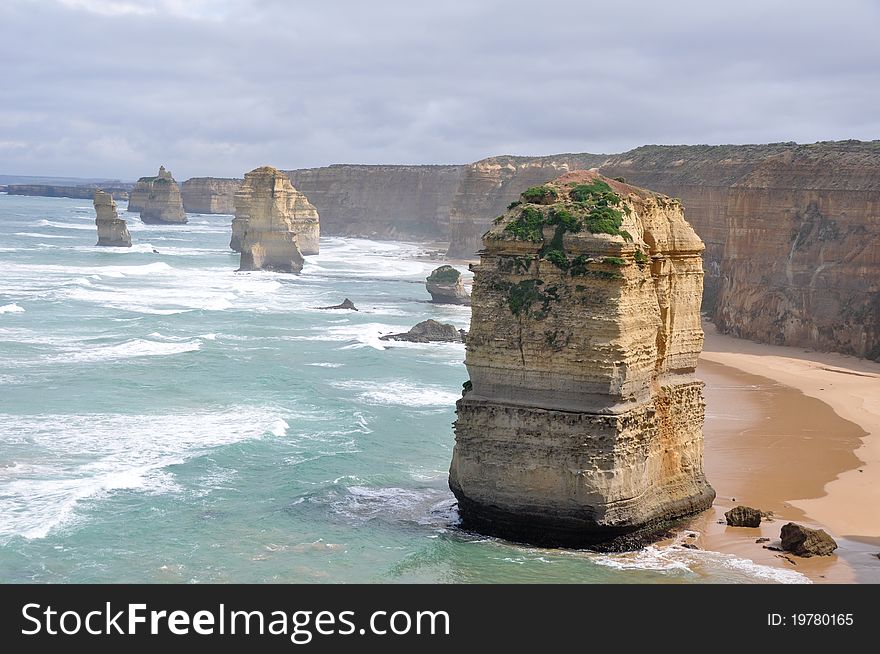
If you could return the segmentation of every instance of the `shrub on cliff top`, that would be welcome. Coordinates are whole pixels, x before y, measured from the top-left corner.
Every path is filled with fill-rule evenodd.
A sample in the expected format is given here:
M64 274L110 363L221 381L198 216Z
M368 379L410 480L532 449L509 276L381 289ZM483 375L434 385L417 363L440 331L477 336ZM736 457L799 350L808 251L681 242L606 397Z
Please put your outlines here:
M551 204L557 200L558 194L556 190L548 186L535 186L529 188L521 194L522 200L529 203L544 204Z
M513 235L518 239L539 242L543 239L543 234L544 216L540 211L530 207L526 207L521 212L519 216L505 227L505 231Z
M569 195L572 200L579 202L592 201L606 194L610 194L617 199L619 199L608 184L601 180L596 179L589 184L578 184L571 188Z

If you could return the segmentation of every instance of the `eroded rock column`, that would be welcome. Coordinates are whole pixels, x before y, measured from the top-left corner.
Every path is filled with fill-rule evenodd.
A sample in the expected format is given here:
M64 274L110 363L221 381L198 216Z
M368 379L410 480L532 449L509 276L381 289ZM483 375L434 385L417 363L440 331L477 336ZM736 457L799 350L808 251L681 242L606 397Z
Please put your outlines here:
M702 471L703 384L693 376L703 341L699 311L702 289L701 242L686 221L678 201L580 170L528 191L484 234L480 263L474 267L471 329L467 338L466 363L470 377L457 408L456 439L449 479L465 527L516 540L548 545L627 548L649 539L672 522L709 507L715 495Z
M93 197L93 203L96 213L96 224L98 236L97 246L131 247L132 241L125 220L119 219L115 202L110 194L100 190L96 190Z
M241 257L240 270L273 270L283 272L299 272L303 265L303 255L318 254L319 225L317 212L304 195L293 187L287 175L270 166L264 166L246 174L242 186L235 195L235 218L233 222L233 244L240 245Z

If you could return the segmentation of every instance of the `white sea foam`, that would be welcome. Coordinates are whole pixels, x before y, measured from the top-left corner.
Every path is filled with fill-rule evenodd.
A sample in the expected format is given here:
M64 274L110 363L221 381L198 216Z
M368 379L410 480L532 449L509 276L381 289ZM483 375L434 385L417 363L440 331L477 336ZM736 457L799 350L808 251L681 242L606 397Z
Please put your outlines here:
M45 227L50 227L58 229L92 230L96 229L94 224L88 225L79 224L63 223L41 219L36 224L36 226Z
M386 342L380 341L380 334L389 333L401 329L393 325L378 323L357 323L308 330L316 333L304 335L285 336L284 340L307 341L335 341L349 343L345 348L355 348L370 347L380 350L386 349Z
M11 313L22 313L26 310L14 302L6 305L0 306L0 314Z
M455 501L448 490L433 488L409 489L394 487L374 488L356 485L345 488L341 495L330 501L330 507L333 512L353 521L363 522L378 518L389 520L408 521L420 524L448 523L454 521L450 511L450 504Z
M56 235L40 233L24 232L18 232L13 235L18 236L36 238L61 239L73 239L78 238L74 236L60 235Z
M144 339L133 339L120 343L111 345L85 346L81 345L63 354L48 357L48 361L81 362L93 362L142 357L167 356L200 350L201 341L197 339L183 342L160 342Z
M413 407L432 407L436 406L447 407L452 406L460 398L460 394L451 392L444 388L398 381L386 387L381 382L371 381L348 380L331 383L334 387L347 390L360 391L355 398L361 402L372 405L397 405Z
M269 430L274 436L280 437L284 436L289 428L289 424L284 420L279 418L274 422Z
M332 368L337 368L345 366L343 363L321 362L315 362L313 363L308 363L304 365L315 367Z
M173 475L166 468L186 461L219 446L268 436L281 418L277 408L235 406L224 409L153 415L88 414L25 416L0 414L0 433L26 438L33 461L19 461L0 476L0 544L12 537L43 538L55 529L77 522L79 505L85 500L96 501L114 492L127 489L151 493L178 492Z
M601 555L597 555L591 560L600 565L621 570L648 570L681 574L687 577L696 577L708 574L715 574L720 570L728 570L733 580L746 581L750 579L767 582L803 584L811 582L808 577L798 572L764 565L730 554L683 548L677 545L656 546L652 545L635 552Z

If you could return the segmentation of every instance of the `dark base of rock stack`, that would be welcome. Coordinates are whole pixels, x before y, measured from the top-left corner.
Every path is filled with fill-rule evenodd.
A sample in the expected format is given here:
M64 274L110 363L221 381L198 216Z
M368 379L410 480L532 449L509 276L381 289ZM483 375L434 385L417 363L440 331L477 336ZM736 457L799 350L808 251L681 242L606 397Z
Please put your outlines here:
M456 493L462 529L521 543L544 547L582 549L604 552L615 552L635 550L668 536L670 531L678 527L688 518L710 507L715 499L715 491L708 486L702 495L675 502L664 515L646 523L617 525L604 524L588 513L550 516L538 509L530 511L526 508L512 512L474 502Z

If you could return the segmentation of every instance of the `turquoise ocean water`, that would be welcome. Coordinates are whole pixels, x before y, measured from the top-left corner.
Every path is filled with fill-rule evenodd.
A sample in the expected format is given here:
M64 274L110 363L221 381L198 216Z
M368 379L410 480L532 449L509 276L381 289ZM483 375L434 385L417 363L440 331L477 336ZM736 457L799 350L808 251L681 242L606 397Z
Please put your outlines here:
M423 279L437 263L418 259L419 245L322 237L320 256L308 257L303 274L235 273L239 258L228 249L230 216L190 214L188 226L146 226L119 204L135 243L131 249L97 248L93 208L88 200L0 196L0 582L733 582L804 581L799 574L724 555L671 545L614 555L529 548L460 531L446 478L453 442L454 405L466 376L463 345L388 343L377 338L430 317L467 328L470 309L429 304ZM316 310L351 297L360 312Z

